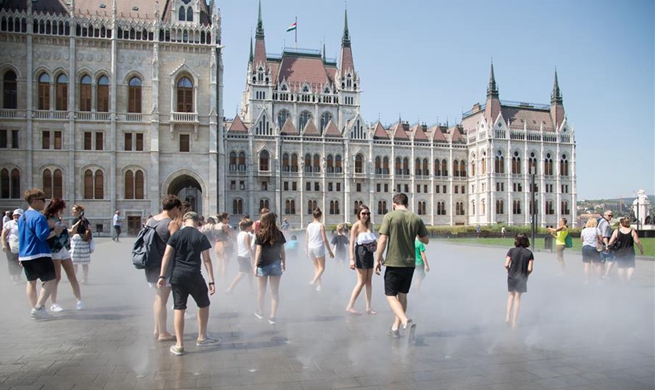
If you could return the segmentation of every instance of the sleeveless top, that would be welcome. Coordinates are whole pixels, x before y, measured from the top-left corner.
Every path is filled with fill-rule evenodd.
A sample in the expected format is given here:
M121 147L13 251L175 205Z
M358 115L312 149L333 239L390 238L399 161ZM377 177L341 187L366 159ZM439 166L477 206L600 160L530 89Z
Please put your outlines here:
M376 241L377 237L376 237L375 233L368 231L370 232L365 232L359 233L356 239L356 244L359 245L370 243Z
M324 244L321 232L321 228L322 224L319 222L314 221L308 225L307 229L307 233L308 247L311 248L321 248Z
M634 243L634 239L632 235L633 230L630 229L629 233L625 234L620 231L620 228L617 229L617 236L614 245L615 257L635 257Z
M238 250L237 256L242 257L249 257L250 255L249 248L247 247L245 239L247 235L251 234L245 231L240 231L237 237L237 252ZM251 245L254 241L254 239L251 235Z
M215 238L216 236L216 242L223 242L228 241L228 235L226 231L225 232L224 227L225 223L220 222L219 223L215 225L216 231Z
M556 239L556 245L559 246L563 246L567 243L565 243L566 236L568 236L568 229L566 226L564 229L557 232Z

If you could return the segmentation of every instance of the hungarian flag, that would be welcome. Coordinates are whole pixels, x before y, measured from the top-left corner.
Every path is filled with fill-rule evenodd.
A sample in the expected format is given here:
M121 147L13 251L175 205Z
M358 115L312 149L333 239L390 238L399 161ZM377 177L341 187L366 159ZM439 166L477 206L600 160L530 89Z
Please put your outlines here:
M289 26L286 31L287 32L293 31L297 29L297 22L295 22Z

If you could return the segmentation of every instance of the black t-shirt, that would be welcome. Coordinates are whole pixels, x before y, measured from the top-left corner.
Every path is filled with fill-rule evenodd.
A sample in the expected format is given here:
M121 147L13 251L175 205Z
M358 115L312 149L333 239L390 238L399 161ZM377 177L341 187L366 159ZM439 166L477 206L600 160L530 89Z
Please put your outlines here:
M534 260L534 257L532 252L526 248L520 247L515 247L508 250L507 257L511 257L509 268L508 276L517 278L520 277L524 278L528 276L528 267L529 261Z
M256 266L261 268L266 266L272 264L280 259L280 254L283 247L286 241L283 234L278 230L278 237L274 245L267 244L263 245L260 240L260 236L256 235L255 244L262 246L260 259Z
M335 246L336 250L335 251L337 256L342 256L346 254L349 243L349 240L347 236L339 234L337 234L331 239L331 244Z
M211 245L206 236L193 227L184 227L173 234L168 241L167 245L171 246L176 250L172 262L172 266L171 283L177 283L188 277L200 275L201 271L201 255L203 251L211 248Z

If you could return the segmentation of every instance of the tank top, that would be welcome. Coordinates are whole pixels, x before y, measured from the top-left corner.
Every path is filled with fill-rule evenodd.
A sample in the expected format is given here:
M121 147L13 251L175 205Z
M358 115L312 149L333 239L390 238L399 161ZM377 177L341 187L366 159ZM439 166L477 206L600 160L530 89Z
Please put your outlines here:
M617 257L635 257L634 243L634 239L632 235L632 229L630 229L629 233L625 234L620 231L620 228L617 229L617 237L614 245L615 255Z
M376 241L377 237L376 237L375 233L368 231L370 232L365 232L359 233L356 239L356 244L359 245L370 243Z
M307 228L307 232L308 248L319 248L324 245L323 238L322 239L321 228L322 224L316 221L309 224Z
M237 242L238 254L236 254L240 257L249 257L250 255L249 249L247 245L246 246L246 242L245 238L249 235L249 233L245 231L240 231L237 237ZM251 237L251 244L253 241L253 237Z
M224 223L220 222L216 225L216 233L215 237L217 242L223 242L228 241L228 237L227 233L224 229Z

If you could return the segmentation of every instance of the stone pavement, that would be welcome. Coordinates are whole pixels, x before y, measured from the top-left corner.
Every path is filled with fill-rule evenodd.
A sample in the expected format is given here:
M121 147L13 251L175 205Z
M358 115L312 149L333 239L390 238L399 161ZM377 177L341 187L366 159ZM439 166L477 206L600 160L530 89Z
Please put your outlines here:
M535 271L524 296L519 329L507 328L503 322L506 299L506 276L502 267L506 249L456 245L433 241L427 248L432 268L425 281L422 292L413 291L409 297L409 315L417 321L417 345L407 346L407 338L391 339L386 335L392 318L383 294L383 277L374 275L373 307L379 312L374 316L345 316L344 308L355 281L355 273L328 260L323 289L319 294L308 286L313 267L305 257L289 258L288 271L282 278L280 307L277 326L254 318L254 297L245 280L231 296L223 294L227 281L219 281L216 295L212 296L209 330L224 341L220 346L204 349L195 348L196 320L186 320L186 356L174 357L168 351L170 344L153 341L152 303L154 292L146 285L143 273L132 268L129 253L133 238L117 243L101 238L92 259L90 283L82 288L86 309L82 311L69 310L55 314L55 321L35 321L30 318L23 287L9 284L6 267L0 267L0 294L4 298L0 318L0 390L93 389L113 390L142 389L455 389L465 390L545 389L610 390L653 389L655 385L654 308L654 262L638 261L634 283L624 286L615 281L583 284L580 255L567 256L568 272L559 277L554 254L536 253ZM64 281L60 287L60 304L69 309L75 307L70 285ZM230 276L236 271L236 261L231 261ZM363 311L363 295L357 307ZM190 303L190 313L195 313L194 302Z

